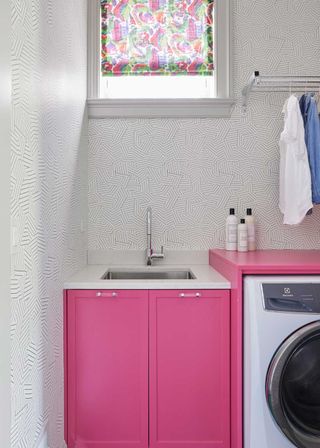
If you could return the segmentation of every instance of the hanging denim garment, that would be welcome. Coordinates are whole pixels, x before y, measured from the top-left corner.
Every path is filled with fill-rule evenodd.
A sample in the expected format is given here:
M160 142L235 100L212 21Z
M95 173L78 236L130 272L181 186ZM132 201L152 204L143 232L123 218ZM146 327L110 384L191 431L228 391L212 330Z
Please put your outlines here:
M314 204L320 204L320 122L318 112L317 104L313 95L311 94L304 94L300 100L300 107L305 127L305 138L308 154L312 183L312 200Z

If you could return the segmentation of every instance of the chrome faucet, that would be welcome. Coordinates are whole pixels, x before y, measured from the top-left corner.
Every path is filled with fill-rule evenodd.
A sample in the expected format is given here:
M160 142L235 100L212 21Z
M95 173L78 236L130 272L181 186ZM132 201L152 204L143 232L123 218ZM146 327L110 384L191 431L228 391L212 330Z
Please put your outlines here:
M152 265L152 260L155 259L162 259L165 257L164 253L164 249L162 245L161 248L161 253L157 253L153 252L152 245L152 212L151 207L148 207L147 212L147 251L146 249L147 257L147 265L150 266Z

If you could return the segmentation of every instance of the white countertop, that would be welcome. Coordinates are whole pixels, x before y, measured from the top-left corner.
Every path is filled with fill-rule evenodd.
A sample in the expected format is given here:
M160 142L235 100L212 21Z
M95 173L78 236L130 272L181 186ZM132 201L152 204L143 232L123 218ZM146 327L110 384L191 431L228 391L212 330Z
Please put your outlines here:
M89 265L74 275L63 284L65 289L133 289L183 289L187 290L194 289L230 289L231 286L229 281L207 264L187 265L169 265L148 267L144 265L111 265ZM113 270L115 269L124 270L128 269L147 270L166 270L170 269L177 270L184 269L182 270L190 269L197 279L183 280L110 280L100 279L109 268Z

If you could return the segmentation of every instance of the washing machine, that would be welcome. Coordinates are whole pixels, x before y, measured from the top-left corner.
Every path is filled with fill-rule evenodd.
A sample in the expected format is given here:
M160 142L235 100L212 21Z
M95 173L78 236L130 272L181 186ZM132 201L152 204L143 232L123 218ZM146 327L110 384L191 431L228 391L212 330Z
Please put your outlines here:
M244 280L244 448L320 448L320 276L247 276Z

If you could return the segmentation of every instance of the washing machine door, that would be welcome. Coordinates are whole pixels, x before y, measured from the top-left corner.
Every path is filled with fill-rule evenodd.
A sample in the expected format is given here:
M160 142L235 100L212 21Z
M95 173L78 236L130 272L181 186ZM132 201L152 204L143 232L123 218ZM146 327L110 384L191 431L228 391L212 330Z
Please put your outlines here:
M288 337L279 348L271 361L266 378L266 397L271 412L280 429L293 444L300 448L320 448L320 321L316 321L301 328Z

